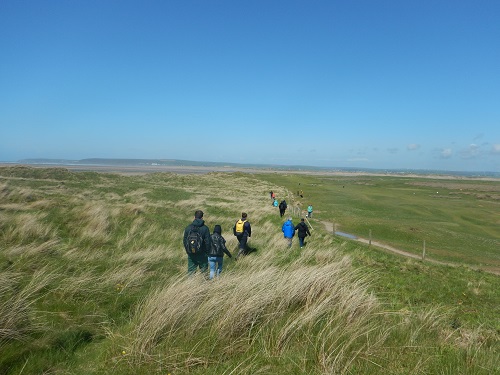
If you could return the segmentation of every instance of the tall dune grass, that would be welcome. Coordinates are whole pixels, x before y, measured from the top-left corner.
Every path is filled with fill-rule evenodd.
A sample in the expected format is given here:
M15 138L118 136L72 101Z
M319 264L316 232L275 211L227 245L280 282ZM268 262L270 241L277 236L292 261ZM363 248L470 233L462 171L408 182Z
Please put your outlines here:
M23 285L24 280L24 276L18 273L4 272L0 272L0 350L7 343L12 340L21 341L27 340L28 336L33 333L42 329L43 323L37 319L37 312L33 305L44 295L39 293L53 280L54 275L44 267L32 274L27 283Z
M35 241L39 242L53 239L56 235L56 230L51 224L44 221L46 215L37 213L23 213L17 215L11 225L4 230L2 236L4 240L9 243L29 243Z
M13 246L6 250L5 253L6 255L14 257L38 257L36 256L44 257L55 254L60 246L60 239L52 239L39 244L35 243L31 243L26 245L21 245Z
M203 356L209 361L212 350L226 352L236 342L248 348L255 346L263 347L267 357L278 356L301 349L311 358L319 358L317 366L321 373L344 370L366 350L367 341L363 337L379 332L377 324L373 317L375 312L380 311L378 302L366 289L368 278L359 270L353 269L348 258L341 258L321 264L304 266L311 254L302 255L285 269L270 264L281 250L277 248L271 248L259 259L243 259L241 268L233 271L207 284L202 277L182 278L167 286L154 291L140 305L137 315L136 328L132 334L130 352L143 359L157 352L156 348L183 346L187 335L195 341L203 339L199 332L216 338L210 348L197 350L197 356Z
M75 207L73 215L80 219L73 224L79 232L78 235L83 239L94 240L92 241L104 242L110 239L110 210L102 202L95 202L88 203L82 207Z
M127 177L94 174L20 170L3 174L0 168L0 352L0 366L5 374L33 373L110 374L155 373L280 374L445 373L466 367L473 373L497 368L494 355L497 333L481 328L449 328L450 308L430 303L425 309L412 306L394 311L385 297L400 298L376 287L379 274L358 266L345 252L353 246L324 233L317 221L304 249L299 249L296 237L289 249L281 232L282 219L270 202L269 191L274 190L279 199L286 198L291 207L297 203L286 189L243 174L174 175L167 174ZM253 230L249 245L256 251L236 261L225 258L224 270L219 278L209 281L201 275L186 277L186 257L182 244L182 233L197 209L203 209L208 227L221 224L228 248L234 253L238 243L230 230L243 211L248 213ZM474 282L467 286L467 293L487 297L492 284ZM401 262L398 267L416 272L414 265ZM380 260L373 260L370 266L380 265ZM383 272L393 272L387 265Z

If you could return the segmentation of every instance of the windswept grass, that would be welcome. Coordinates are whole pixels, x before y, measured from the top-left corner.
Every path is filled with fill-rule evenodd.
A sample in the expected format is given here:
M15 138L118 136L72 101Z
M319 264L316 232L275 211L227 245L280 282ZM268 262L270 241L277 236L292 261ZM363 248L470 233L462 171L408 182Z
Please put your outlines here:
M376 298L367 292L366 285L369 279L363 271L353 269L347 257L322 262L315 259L313 250L302 253L285 268L272 264L283 250L276 246L267 249L266 253L251 262L246 258L241 261L243 269L226 272L224 276L207 284L202 276L191 278L183 277L167 286L156 289L141 303L137 315L137 322L129 340L132 344L125 351L133 355L139 363L157 360L164 350L178 354L166 359L161 364L167 368L193 366L214 361L225 361L236 353L262 350L260 361L267 366L275 367L276 358L293 358L305 362L295 370L300 372L313 370L318 373L344 372L354 364L365 360L360 357L360 353L366 354L372 344L380 344L381 329L377 315L381 310ZM191 341L204 343L195 349L198 361L192 362L192 353L181 351ZM310 364L312 358L318 359ZM183 357L182 365L178 364Z
M281 233L282 220L270 201L269 190L275 191L279 199L286 197L291 209L301 203L284 187L250 175L216 173L204 175L155 174L131 177L92 173L71 173L62 169L14 168L0 168L0 374L119 374L156 373L185 374L400 374L445 373L493 374L498 367L498 300L499 278L465 269L448 269L371 252L325 233L320 222L312 220L314 229L304 249L299 250L296 238L290 250ZM253 227L249 244L255 251L236 262L225 257L224 271L219 278L208 282L203 275L186 276L186 256L182 247L182 233L197 208L203 210L208 228L220 223L230 251L234 252L238 246L230 228L245 210ZM333 217L324 207L318 214Z
M17 215L13 223L4 230L3 237L4 241L8 243L19 243L26 244L34 242L41 242L51 240L56 236L56 232L52 225L43 221L46 215L43 214L27 213Z
M74 230L79 232L77 236L86 240L95 241L98 243L105 242L110 239L110 210L103 204L99 202L86 203L83 207L76 207L71 216L80 219L74 222L75 229Z
M42 322L38 319L35 305L38 299L43 298L42 290L53 280L53 275L45 267L32 274L25 285L23 285L23 275L18 273L4 272L0 273L0 352L10 341L27 341L30 335L44 328Z

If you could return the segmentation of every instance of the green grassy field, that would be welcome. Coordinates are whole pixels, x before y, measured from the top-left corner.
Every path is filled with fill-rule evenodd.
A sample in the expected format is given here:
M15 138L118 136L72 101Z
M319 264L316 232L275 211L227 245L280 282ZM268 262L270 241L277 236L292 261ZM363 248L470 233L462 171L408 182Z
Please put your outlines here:
M365 176L344 177L265 174L260 177L271 182L284 185L294 194L294 199L305 209L309 203L313 203L316 217L320 220L335 222L339 230L369 239L370 230L373 239L416 254L422 254L424 240L426 245L426 255L439 260L488 268L500 271L500 183L496 181L489 181L454 179L439 179ZM297 196L297 190L304 190L304 199Z
M202 175L153 174L133 177L91 172L73 173L57 168L0 167L0 374L427 374L498 374L500 326L500 277L469 268L442 266L391 255L323 231L321 221L335 220L343 231L360 235L371 228L374 238L418 252L420 240L427 239L430 255L452 262L498 267L498 195L498 183L459 181L455 188L449 181L364 177L342 178L283 175L212 174ZM257 250L236 262L226 258L223 275L211 282L202 275L187 277L187 261L182 245L182 231L192 220L195 209L203 209L208 227L220 224L232 253L238 245L230 229L242 211L248 212L253 231L250 245ZM282 221L276 209L270 205L269 190L300 203L295 195L299 181L305 195L302 204L314 203L313 234L302 251L297 242L288 250L280 230ZM477 249L462 244L477 243Z

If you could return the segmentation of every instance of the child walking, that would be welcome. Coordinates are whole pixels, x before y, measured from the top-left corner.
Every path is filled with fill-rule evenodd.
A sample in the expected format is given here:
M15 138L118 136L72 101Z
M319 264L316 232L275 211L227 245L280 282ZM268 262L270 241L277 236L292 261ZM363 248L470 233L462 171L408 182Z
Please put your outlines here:
M221 225L215 225L214 228L213 233L211 236L211 247L208 253L208 259L210 271L209 278L212 279L217 276L222 272L223 264L223 259L224 253L228 255L231 259L233 257L225 245L226 241L221 234Z

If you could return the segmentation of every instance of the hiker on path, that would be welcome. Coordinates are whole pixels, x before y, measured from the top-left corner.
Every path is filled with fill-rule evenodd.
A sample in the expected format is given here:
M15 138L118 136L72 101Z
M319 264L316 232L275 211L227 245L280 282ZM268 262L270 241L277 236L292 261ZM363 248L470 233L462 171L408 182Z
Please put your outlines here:
M272 191L270 191L270 196L271 200L273 200L274 202L275 197L275 193Z
M211 247L208 253L208 260L210 271L209 278L212 279L216 276L219 276L222 271L223 265L223 259L224 253L231 258L233 257L225 245L226 241L221 234L221 225L215 225L213 232L211 236Z
M312 218L313 208L313 207L310 203L307 209L307 216L308 218Z
M311 236L311 234L307 225L304 218L301 218L301 222L296 226L294 228L297 232L297 236L298 234L300 248L304 247L304 241L306 236Z
M292 247L292 240L295 234L295 228L293 224L292 219L290 216L287 221L283 224L282 229L284 236L288 243L288 247Z
M251 237L251 225L247 219L247 213L242 212L241 218L235 224L233 228L233 233L237 238L239 244L238 249L239 247L238 253L235 259L238 259L240 255L245 255L248 253L247 248L247 242L249 237Z
M209 228L204 223L202 210L196 210L193 222L185 228L183 240L184 247L188 257L188 274L194 274L198 267L202 273L206 273L208 266L208 252L211 247L211 238Z
M275 198L273 202L273 206L276 207L278 207L279 204L277 199Z
M287 204L285 200L283 199L279 205L280 215L280 217L283 217L287 208Z

